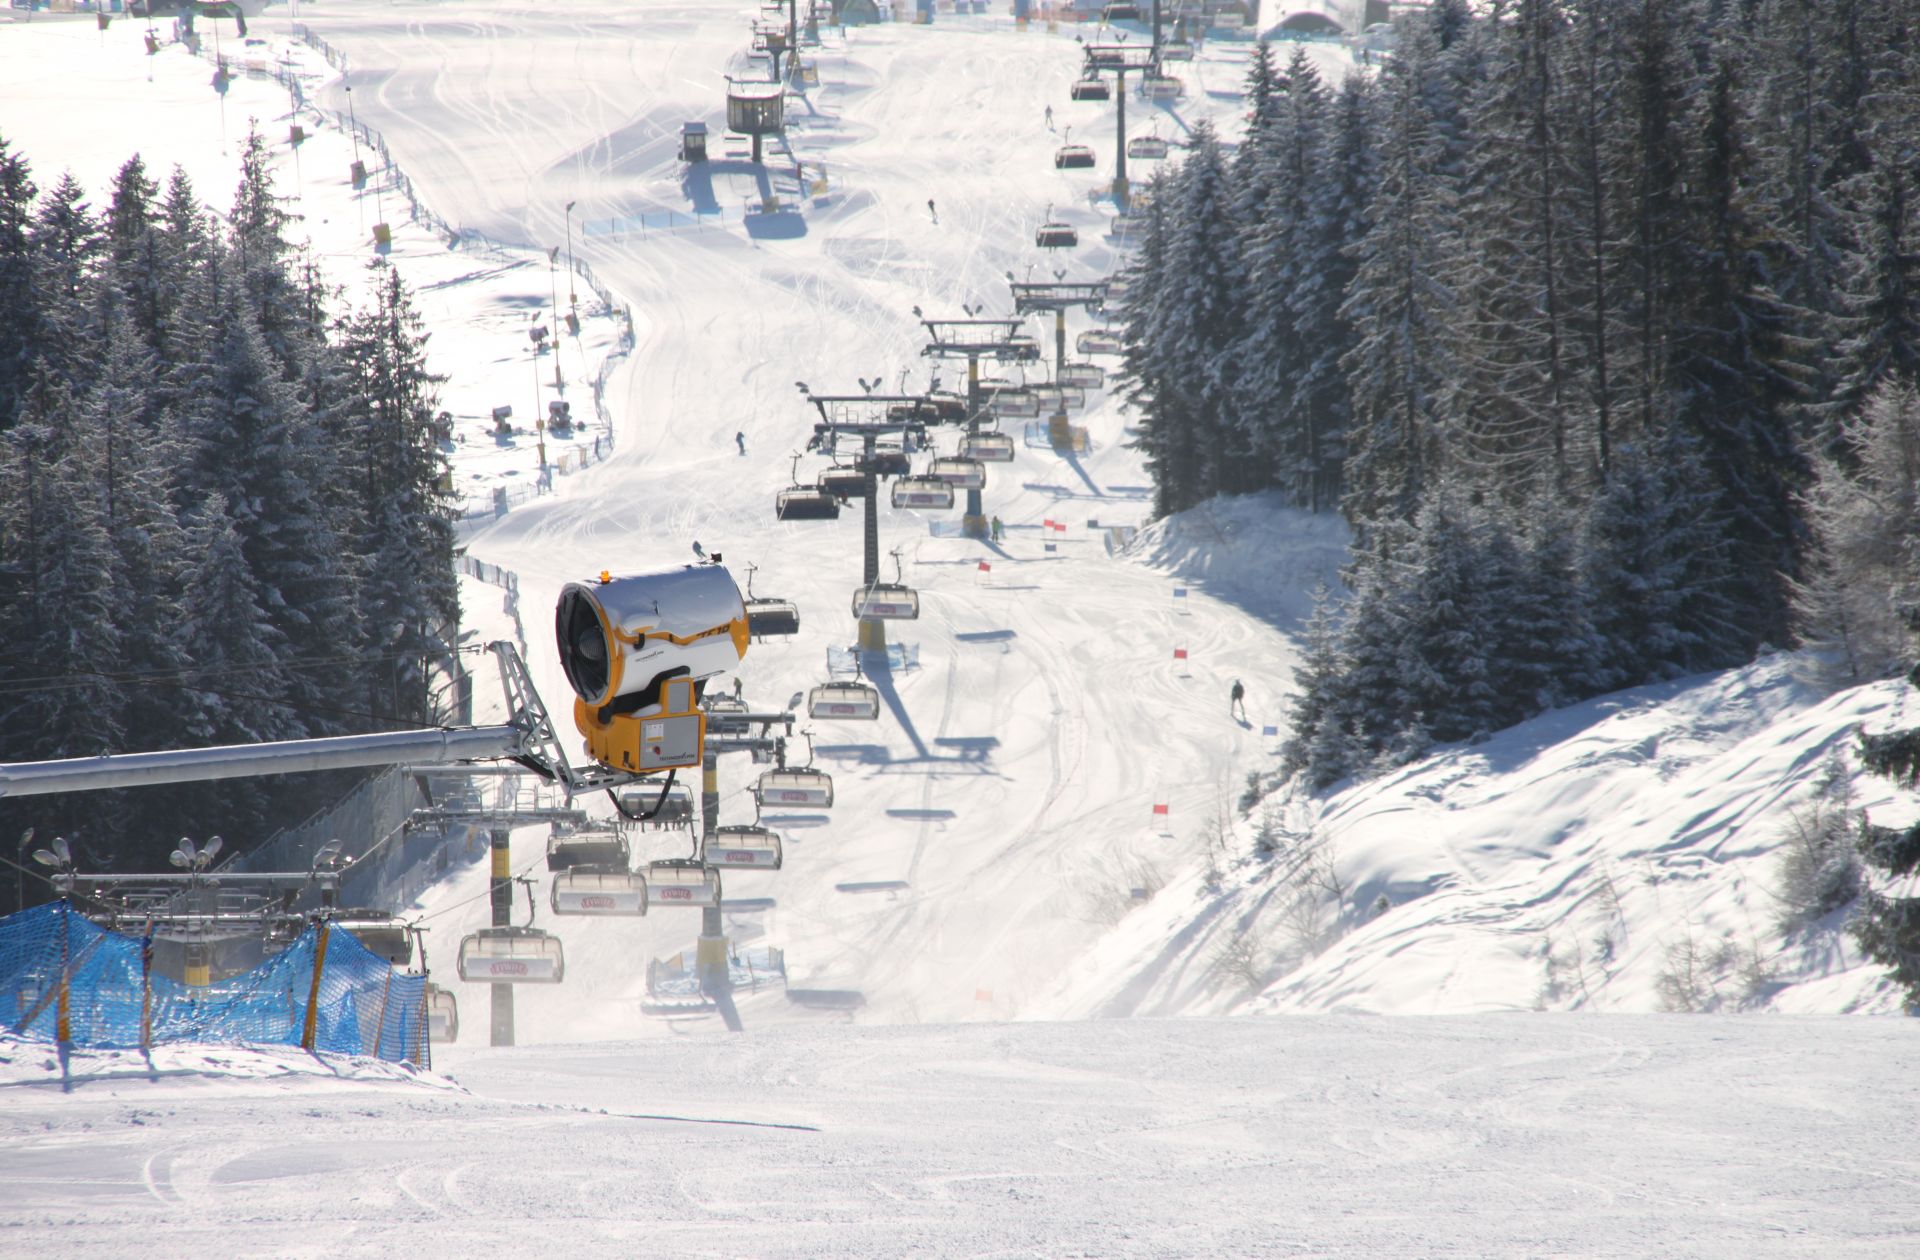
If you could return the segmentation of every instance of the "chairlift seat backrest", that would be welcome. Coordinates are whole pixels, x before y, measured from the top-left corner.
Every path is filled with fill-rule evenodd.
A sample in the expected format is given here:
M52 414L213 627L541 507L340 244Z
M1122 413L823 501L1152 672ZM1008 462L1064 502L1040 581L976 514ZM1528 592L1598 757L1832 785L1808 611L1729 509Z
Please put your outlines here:
M866 478L864 473L856 469L834 468L820 473L817 482L818 488L823 492L839 498L865 498Z
M1064 387L1086 389L1100 388L1104 386L1105 377L1103 368L1091 363L1068 363L1061 366L1057 374L1060 384Z
M957 489L983 489L986 483L985 467L977 460L963 457L939 457L932 461L929 469L930 475L946 481Z
M920 604L917 592L904 585L892 583L877 583L872 586L857 588L853 595L851 612L855 619L902 620L918 619Z
M432 1043L447 1044L457 1041L459 1026L457 999L453 992L437 985L428 984L428 1010L429 1038Z
M349 912L334 915L332 919L333 928L350 932L366 949L397 967L404 967L410 964L412 956L412 939L405 923L381 912L358 914Z
M457 972L462 981L479 983L560 983L564 976L564 952L560 940L538 929L508 926L484 928L463 938L457 957Z
M575 868L555 874L550 887L550 907L555 915L645 916L647 904L647 884L644 875L620 869Z
M876 688L855 681L820 684L809 691L808 712L811 718L829 720L876 720L879 713L879 696Z
M667 787L664 800L659 786L644 786L621 793L619 803L624 814L631 815L645 827L657 829L671 829L686 825L692 818L692 800L690 791L683 785L677 783ZM652 818L642 819L638 817L655 808L658 801L658 811Z
M794 487L778 493L776 501L776 517L780 520L834 520L839 516L839 502L837 498L814 487Z
M1078 245L1078 232L1072 225L1059 222L1049 222L1041 225L1036 232L1036 246L1043 248L1070 248Z
M962 439L961 451L964 456L984 462L1011 462L1015 457L1015 447L1011 436L999 433L974 433Z
M944 480L934 477L909 476L896 480L891 489L891 505L896 508L935 509L951 509L954 504L953 486Z
M703 858L708 866L716 868L780 870L782 863L782 841L777 833L761 826L723 825L703 842Z
M719 905L722 896L719 873L700 861L687 859L669 859L650 863L646 872L649 907L701 908Z
M822 770L804 767L768 770L761 775L753 790L757 802L763 809L775 806L817 808L830 808L833 803L833 788L831 776Z
M800 617L796 606L790 601L771 599L748 599L745 603L750 634L757 638L795 635L800 630Z
M555 831L548 839L547 864L549 871L560 871L584 865L625 867L629 860L629 849L625 837L609 827L577 831Z

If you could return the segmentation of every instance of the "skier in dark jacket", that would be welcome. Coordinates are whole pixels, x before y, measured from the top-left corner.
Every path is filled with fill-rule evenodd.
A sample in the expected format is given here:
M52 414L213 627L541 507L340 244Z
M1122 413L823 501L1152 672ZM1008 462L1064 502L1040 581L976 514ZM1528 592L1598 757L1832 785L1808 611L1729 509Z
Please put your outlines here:
M1241 681L1235 679L1230 692L1230 716L1235 715L1235 709L1239 710L1237 715L1242 721L1246 720L1244 701L1245 689Z

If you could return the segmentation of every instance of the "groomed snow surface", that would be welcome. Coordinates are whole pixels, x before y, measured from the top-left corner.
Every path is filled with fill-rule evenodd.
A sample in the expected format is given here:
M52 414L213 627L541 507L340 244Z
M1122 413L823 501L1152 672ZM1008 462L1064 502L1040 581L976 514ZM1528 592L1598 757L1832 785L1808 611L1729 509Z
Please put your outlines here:
M684 1255L1910 1256L1920 1240L1909 1022L1830 1016L1896 1011L1895 994L1831 920L1783 936L1772 889L1780 830L1854 731L1920 718L1892 683L1826 694L1794 657L1594 700L1315 801L1268 800L1269 858L1236 803L1250 772L1271 772L1310 590L1338 577L1342 529L1263 497L1220 502L1147 527L1148 485L1117 402L1095 392L1085 455L1028 446L989 472L987 508L1008 526L999 546L951 537L955 516L881 510L881 541L923 597L923 619L891 628L920 663L880 675L881 722L812 726L838 798L832 812L769 815L788 843L785 871L727 876L731 941L784 949L792 987L859 996L855 1010L743 996L745 1031L641 1015L644 962L690 949L697 919L541 920L567 943L568 982L518 991L518 1049L485 1048L486 990L450 979L458 936L488 921L479 854L411 908L462 1005L463 1041L436 1049L433 1073L220 1046L73 1055L0 1040L0 1253L468 1256L516 1251ZM352 104L436 213L499 244L460 246L409 222L393 171L351 190L349 139L308 111L297 165L286 143L288 90L244 73L217 99L207 63L171 46L146 58L133 20L0 24L0 129L48 187L69 166L103 205L110 173L136 148L158 179L180 161L215 210L229 200L247 116L276 142L280 187L335 276L356 281L381 218L428 321L456 428L455 479L478 502L506 488L514 509L467 526L468 553L519 575L519 603L477 580L463 587L474 641L515 636L563 727L568 694L548 640L548 610L566 580L687 559L694 539L804 614L798 639L754 646L740 670L750 701L773 708L825 677L825 651L852 640L860 522L777 524L771 506L813 421L794 386L854 393L856 377L926 385L916 304L933 318L1010 308L1004 277L1095 279L1117 261L1093 187L1111 174L1112 107L1069 103L1075 31L1017 33L1006 14L828 33L788 138L762 176L720 140L724 73L741 73L753 6L327 2L298 16L351 59ZM632 315L634 353L617 355L622 319L589 295L558 364L578 420L605 379L614 453L528 501L554 359L529 354L526 328L569 289L545 251L567 243ZM1129 131L1177 138L1202 115L1236 136L1247 45L1214 40L1188 68L1182 102L1129 101ZM307 103L346 113L344 84L273 8L238 52L298 75ZM1101 156L1097 172L1056 172L1045 107ZM716 160L690 172L673 155L682 120L709 121ZM722 762L723 822L749 822L751 766ZM1319 854L1343 894L1303 907L1296 877ZM1032 246L1046 217L1075 223L1083 244L1062 258ZM1897 824L1913 809L1863 778L1854 802ZM515 833L515 869L541 874L544 831ZM1697 1016L1667 1015L1682 963ZM524 431L496 441L488 413L505 403ZM1249 722L1226 716L1233 678L1249 684ZM1325 75L1346 72L1344 49L1312 45Z

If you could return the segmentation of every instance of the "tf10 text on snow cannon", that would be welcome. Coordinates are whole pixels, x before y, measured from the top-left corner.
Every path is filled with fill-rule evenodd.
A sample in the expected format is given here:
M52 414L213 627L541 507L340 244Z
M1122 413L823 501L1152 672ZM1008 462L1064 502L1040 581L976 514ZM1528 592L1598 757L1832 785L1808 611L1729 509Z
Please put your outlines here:
M561 593L556 613L556 636L563 669L576 694L575 719L590 757L605 766L635 774L701 765L706 719L698 704L705 679L734 668L748 649L749 629L742 597L730 574L718 562L616 577L603 572L596 581L569 583Z

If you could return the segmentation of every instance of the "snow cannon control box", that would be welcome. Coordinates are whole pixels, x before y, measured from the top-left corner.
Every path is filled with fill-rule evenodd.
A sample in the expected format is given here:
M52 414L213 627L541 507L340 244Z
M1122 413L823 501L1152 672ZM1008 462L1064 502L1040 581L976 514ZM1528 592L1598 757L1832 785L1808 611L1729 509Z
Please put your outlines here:
M704 752L705 716L698 703L705 679L735 668L748 649L749 631L743 600L730 574L718 562L616 577L604 572L595 581L570 583L562 591L556 613L556 636L563 669L576 694L575 719L591 759L610 768L638 774L700 766Z

